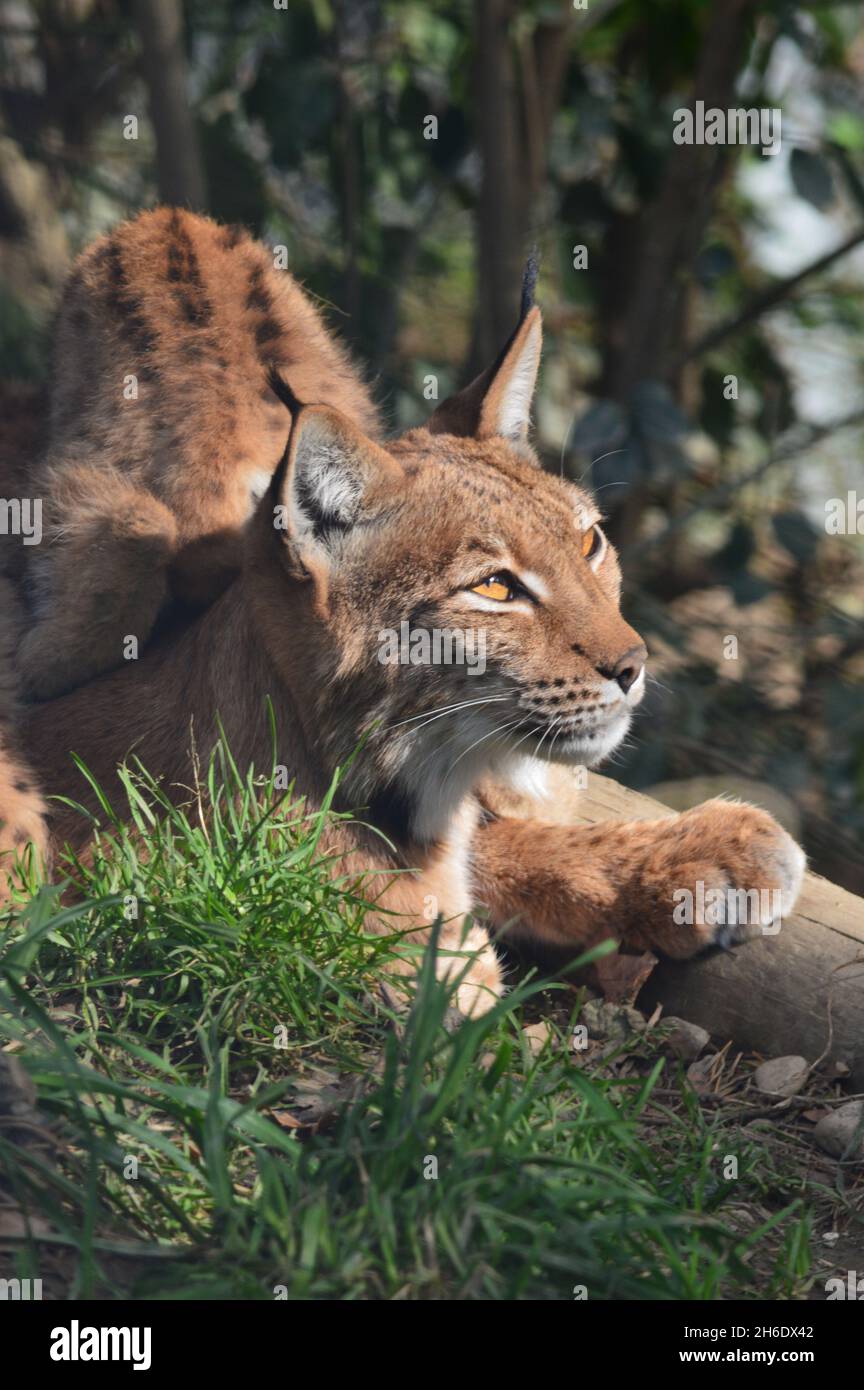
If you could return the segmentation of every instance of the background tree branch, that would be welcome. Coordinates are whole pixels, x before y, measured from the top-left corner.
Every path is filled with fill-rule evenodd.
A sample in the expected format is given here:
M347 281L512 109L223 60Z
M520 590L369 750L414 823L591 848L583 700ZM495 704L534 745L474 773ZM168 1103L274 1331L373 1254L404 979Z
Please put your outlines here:
M716 325L683 350L675 360L677 366L703 355L761 317L774 307L790 298L805 281L823 272L858 246L864 242L864 227L860 227L836 247L791 276L776 282L754 297L737 313Z

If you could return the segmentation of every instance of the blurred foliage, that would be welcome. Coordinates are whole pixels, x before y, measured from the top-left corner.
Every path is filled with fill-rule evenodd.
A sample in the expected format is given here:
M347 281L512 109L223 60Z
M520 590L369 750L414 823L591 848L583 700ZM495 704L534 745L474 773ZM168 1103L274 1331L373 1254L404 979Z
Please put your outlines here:
M212 212L289 248L290 264L373 371L382 405L394 429L424 418L423 376L436 373L442 394L461 378L490 307L482 292L484 270L538 242L548 345L537 415L544 461L597 488L627 572L627 612L646 634L661 680L618 775L639 786L706 773L761 779L787 792L803 817L803 835L817 868L864 893L864 630L864 561L860 536L826 534L825 502L864 485L861 463L864 300L859 242L864 243L864 46L859 5L781 0L590 0L584 11L563 0L286 0L285 9L253 0L188 0L184 7L190 86ZM0 130L51 179L51 204L38 213L61 224L74 250L103 226L159 196L133 10L115 0L15 0L0 19ZM672 112L701 98L730 106L782 108L783 148L772 160L753 148L675 146ZM17 273L4 283L0 373L8 379L44 370L43 328L25 279ZM13 248L35 234L4 193L0 160L0 244ZM500 98L501 132L491 131L480 104ZM495 222L495 196L507 190L514 217ZM139 139L123 139L123 116L138 113ZM846 241L850 253L822 266L826 251ZM574 269L575 247L586 247L587 267ZM728 636L738 637L738 657L725 655ZM498 48L477 35L501 33Z

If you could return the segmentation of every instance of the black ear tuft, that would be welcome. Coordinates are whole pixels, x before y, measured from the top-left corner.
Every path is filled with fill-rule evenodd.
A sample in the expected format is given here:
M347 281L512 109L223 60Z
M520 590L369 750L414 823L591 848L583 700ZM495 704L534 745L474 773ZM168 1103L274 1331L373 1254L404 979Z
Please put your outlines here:
M534 299L539 272L539 255L538 248L535 243L529 250L523 272L520 315L520 324L534 305Z
M292 439L297 426L299 416L304 407L295 397L296 409L292 411L292 422L287 441L283 453L271 478L267 494L268 498L268 507L275 507L279 502L283 488L290 457Z
M268 383L276 395L295 418L305 403L300 401L296 396L288 383L281 378L274 368L269 373Z
M288 410L292 418L292 424L283 454L272 476L268 494L273 504L277 503L282 490L290 453L291 441L298 417L305 404L298 399L289 384L283 380L274 367L269 373L268 383L275 394Z

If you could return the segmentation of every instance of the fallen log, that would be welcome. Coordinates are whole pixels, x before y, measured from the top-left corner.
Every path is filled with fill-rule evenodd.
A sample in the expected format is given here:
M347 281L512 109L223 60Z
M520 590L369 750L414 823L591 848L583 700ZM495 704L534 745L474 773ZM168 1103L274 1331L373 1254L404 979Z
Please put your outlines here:
M649 1010L661 1003L666 1014L679 1016L702 1026L717 1037L768 1056L797 1053L813 1064L819 1057L848 1065L855 1090L864 1091L864 900L818 876L808 872L793 916L785 918L777 935L764 935L727 953L717 951L687 962L661 961L643 987L636 1002ZM586 789L579 789L572 769L551 767L548 801L507 794L495 807L503 814L522 815L558 823L590 825L612 820L642 820L674 815L674 811L605 777L590 772Z

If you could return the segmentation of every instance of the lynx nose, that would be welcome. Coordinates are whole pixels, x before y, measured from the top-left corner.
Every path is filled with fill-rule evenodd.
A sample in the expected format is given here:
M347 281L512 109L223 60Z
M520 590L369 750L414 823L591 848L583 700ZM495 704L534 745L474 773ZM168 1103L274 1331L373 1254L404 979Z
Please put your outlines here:
M636 682L644 668L647 657L647 650L643 643L633 647L620 657L612 670L601 673L616 681L625 695Z

